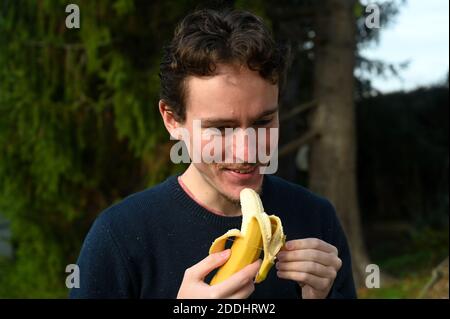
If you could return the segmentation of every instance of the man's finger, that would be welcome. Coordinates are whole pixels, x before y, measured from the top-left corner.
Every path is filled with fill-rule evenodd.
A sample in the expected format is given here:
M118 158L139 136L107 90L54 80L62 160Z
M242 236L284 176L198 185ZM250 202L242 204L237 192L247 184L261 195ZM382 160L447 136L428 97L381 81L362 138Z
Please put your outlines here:
M277 275L279 278L291 280L308 285L315 289L320 291L328 289L331 284L332 280L328 278L322 278L308 273L291 271L277 271Z
M239 290L238 290L230 296L228 297L231 299L245 299L247 298L254 292L255 288L254 284L255 283L251 282Z
M333 267L329 266L325 266L321 264L309 261L302 262L277 262L276 269L283 271L295 271L308 273L319 277L330 278L334 279L336 276L336 271Z
M319 263L325 266L333 266L336 270L340 268L342 263L340 259L336 255L318 250L310 249L305 249L301 250L287 251L282 251L277 254L278 261L286 262L301 261L310 261Z
M184 275L194 279L202 280L212 271L217 268L223 265L228 259L230 255L230 249L223 250L224 251L208 255L208 256L196 264L187 269Z
M307 238L305 239L301 239L293 240L286 242L285 247L286 245L286 250L290 250L311 249L315 249L323 251L329 253L338 254L338 251L336 247L326 242L316 238Z
M258 260L253 263L245 267L241 270L234 274L224 281L218 284L214 285L215 288L220 291L220 295L231 295L239 290L243 287L253 283L255 277L259 269L261 264L261 260Z

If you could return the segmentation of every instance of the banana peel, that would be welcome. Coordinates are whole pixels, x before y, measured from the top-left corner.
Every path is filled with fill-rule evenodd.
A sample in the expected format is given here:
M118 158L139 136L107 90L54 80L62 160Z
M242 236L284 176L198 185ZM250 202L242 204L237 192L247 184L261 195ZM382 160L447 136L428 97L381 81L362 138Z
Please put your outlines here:
M255 283L259 283L265 280L271 268L274 264L275 256L284 245L286 239L280 218L274 215L267 215L264 210L260 197L255 191L249 188L244 188L240 193L240 200L242 215L242 220L241 229L231 229L223 235L214 240L209 250L209 254L224 251L226 242L229 238L234 237L234 241L231 247L231 255L225 264L220 267L215 275L211 280L210 285L217 284L225 280L246 266L252 263L258 259L262 251L265 253L260 267L255 279Z

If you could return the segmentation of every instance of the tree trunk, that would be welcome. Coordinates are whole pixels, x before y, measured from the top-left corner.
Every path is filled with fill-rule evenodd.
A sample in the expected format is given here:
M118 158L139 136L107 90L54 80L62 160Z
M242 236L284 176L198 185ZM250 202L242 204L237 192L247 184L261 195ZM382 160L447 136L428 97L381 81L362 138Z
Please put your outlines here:
M354 275L357 286L361 285L365 276L365 267L369 263L362 235L358 204L356 170L356 145L355 120L353 95L354 79L353 73L355 61L356 39L356 23L353 11L355 0L324 0L322 8L318 13L316 19L315 66L314 92L318 105L312 124L312 128L320 131L320 138L314 140L311 147L309 186L311 190L329 199L334 205L347 236L352 254L353 268Z

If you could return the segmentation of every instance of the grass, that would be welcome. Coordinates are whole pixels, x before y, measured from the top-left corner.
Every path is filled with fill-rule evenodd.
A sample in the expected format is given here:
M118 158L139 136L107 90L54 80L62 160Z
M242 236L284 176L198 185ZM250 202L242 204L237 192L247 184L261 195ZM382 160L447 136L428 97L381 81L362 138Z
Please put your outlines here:
M358 290L358 297L362 299L414 299L418 298L423 288L432 276L428 273L426 274L412 274L402 277L383 285L383 282L381 282L381 287L377 289L362 288Z

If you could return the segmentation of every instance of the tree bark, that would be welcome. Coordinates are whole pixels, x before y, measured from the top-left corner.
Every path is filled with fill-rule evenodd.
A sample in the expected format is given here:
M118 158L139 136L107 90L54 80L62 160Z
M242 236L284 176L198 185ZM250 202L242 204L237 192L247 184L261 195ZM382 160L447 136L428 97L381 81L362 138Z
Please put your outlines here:
M353 11L355 0L324 0L322 8L316 15L315 66L314 93L318 106L312 120L312 128L320 133L320 138L314 140L311 146L310 160L309 185L311 190L329 199L334 205L347 236L352 254L353 270L356 283L358 287L364 282L366 265L369 263L362 235L357 192L356 165L356 146L354 98L354 77L353 73L355 62L356 38L356 23Z

